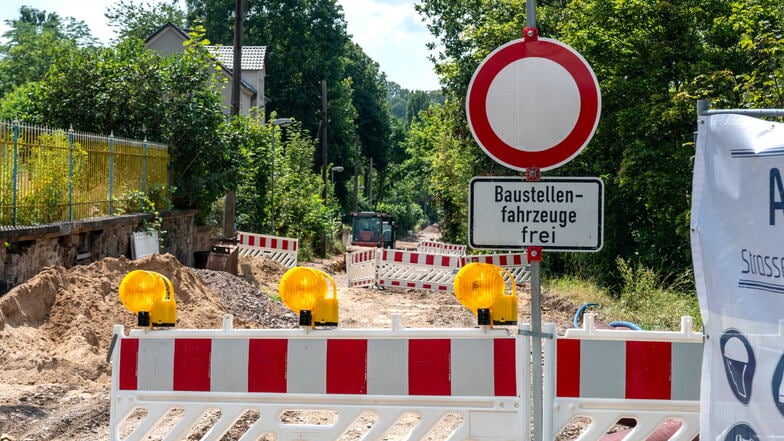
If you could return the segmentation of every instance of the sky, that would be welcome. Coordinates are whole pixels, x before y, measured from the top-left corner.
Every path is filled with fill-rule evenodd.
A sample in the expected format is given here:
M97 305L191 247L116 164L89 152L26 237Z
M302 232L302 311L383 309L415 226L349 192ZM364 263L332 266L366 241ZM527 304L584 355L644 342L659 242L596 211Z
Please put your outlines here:
M343 8L347 24L347 31L368 56L379 63L381 71L387 75L387 79L398 83L401 87L412 90L438 90L439 84L431 63L427 58L429 53L425 44L435 41L414 9L415 0L337 0ZM62 17L73 17L86 23L94 36L107 44L114 36L113 30L108 26L104 14L107 8L115 4L117 0L2 0L0 11L0 35L9 28L4 21L17 18L20 7L26 5L49 12L56 12Z

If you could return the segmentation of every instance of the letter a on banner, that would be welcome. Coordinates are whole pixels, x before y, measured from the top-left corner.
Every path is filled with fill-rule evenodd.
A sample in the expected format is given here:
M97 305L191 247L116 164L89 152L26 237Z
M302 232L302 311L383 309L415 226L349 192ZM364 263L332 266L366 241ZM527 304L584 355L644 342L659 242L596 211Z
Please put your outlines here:
M784 168L784 124L736 114L721 113L711 114L700 115L693 183L691 238L697 292L707 338L704 347L701 387L701 413L700 438L704 440L727 441L754 441L778 439L784 434L784 338L779 321L784 320L784 219L780 175Z

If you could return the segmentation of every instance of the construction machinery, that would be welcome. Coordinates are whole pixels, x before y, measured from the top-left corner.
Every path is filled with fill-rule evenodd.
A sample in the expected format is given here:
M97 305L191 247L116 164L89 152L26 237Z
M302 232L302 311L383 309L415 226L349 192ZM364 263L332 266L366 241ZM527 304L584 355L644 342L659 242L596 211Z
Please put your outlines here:
M393 217L385 213L373 212L360 212L356 213L351 213L351 244L355 246L386 248L395 248L395 222Z

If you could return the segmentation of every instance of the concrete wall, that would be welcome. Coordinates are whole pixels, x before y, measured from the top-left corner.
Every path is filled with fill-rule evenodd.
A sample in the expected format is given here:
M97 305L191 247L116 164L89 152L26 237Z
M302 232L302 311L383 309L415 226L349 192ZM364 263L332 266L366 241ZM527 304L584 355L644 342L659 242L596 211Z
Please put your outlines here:
M27 280L47 266L61 266L68 268L80 264L87 264L108 257L130 256L130 236L149 215L134 214L49 225L17 228L0 225L0 294ZM194 222L196 210L184 211L172 211L162 213L161 253L169 253L177 257L183 265L194 266L194 252L210 250L214 230L209 227L197 227Z

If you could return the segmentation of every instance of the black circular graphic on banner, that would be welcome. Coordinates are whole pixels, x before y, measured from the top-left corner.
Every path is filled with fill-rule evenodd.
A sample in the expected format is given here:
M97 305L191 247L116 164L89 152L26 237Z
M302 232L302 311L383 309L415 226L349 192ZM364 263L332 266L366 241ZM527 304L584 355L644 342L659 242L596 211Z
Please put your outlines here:
M728 431L727 435L724 440L727 441L759 441L759 438L755 431L746 423L737 423Z
M773 374L772 383L772 390L773 400L777 408L782 415L784 415L784 385L782 381L784 374L784 355L782 355Z
M722 335L720 339L720 345L722 357L722 362L728 382L729 386L736 398L744 404L748 404L751 398L753 377L756 367L756 360L751 345L745 336L738 329L727 329Z

